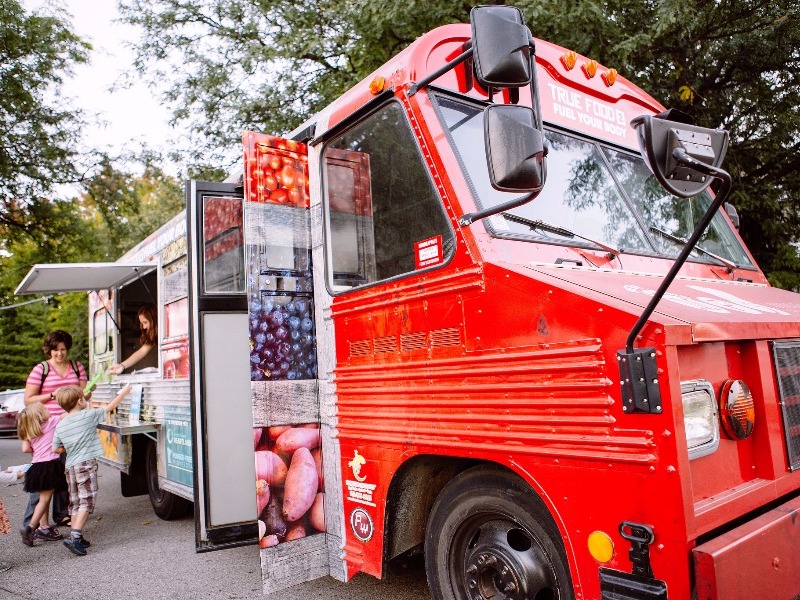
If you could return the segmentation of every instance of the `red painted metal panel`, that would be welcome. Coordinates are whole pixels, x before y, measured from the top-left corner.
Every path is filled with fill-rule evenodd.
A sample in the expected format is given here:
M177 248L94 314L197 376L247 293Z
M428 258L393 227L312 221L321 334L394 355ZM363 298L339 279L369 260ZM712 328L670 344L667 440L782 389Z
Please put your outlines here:
M753 520L698 547L693 550L697 591L697 600L751 600L760 598L774 600L791 600L800 595L800 498L796 498Z

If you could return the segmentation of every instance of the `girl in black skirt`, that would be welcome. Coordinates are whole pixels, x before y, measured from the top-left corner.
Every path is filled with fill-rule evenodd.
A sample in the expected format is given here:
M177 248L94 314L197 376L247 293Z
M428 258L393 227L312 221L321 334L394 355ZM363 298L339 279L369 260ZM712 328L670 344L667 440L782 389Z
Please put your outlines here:
M47 517L52 496L57 491L64 491L67 487L64 469L58 455L52 451L52 443L57 423L61 419L51 416L47 408L39 402L35 402L25 407L19 414L17 426L18 436L22 443L23 452L33 452L32 463L25 476L24 489L28 493L39 492L39 500L29 525L20 531L24 543L29 546L33 546L36 539L54 541L64 538L53 528L49 527Z

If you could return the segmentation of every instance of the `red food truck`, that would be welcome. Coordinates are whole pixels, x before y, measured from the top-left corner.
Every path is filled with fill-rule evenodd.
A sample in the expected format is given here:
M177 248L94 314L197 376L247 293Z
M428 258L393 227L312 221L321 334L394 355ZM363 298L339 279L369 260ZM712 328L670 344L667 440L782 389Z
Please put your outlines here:
M470 24L445 25L422 37L284 139L245 131L243 173L224 184L189 182L180 288L171 287L177 259L154 258L151 291L159 298L160 354L157 372L142 392L142 422L152 423L151 439L134 443L129 472L150 474L150 488L180 492L168 478L170 430L157 422L148 400L176 383L185 387L192 434L173 424L171 434L192 449L190 465L199 551L259 541L265 593L328 574L344 582L361 571L381 578L390 559L424 552L431 597L453 599L682 599L795 598L800 592L797 513L800 482L800 295L770 287L722 208L731 180L722 168L728 134L695 126L604 65L531 36L517 8L474 8ZM118 314L126 286L113 285L108 314ZM185 337L170 335L167 321L185 323ZM125 376L97 388L109 397ZM24 291L49 291L34 278ZM129 423L114 433L136 440ZM185 300L180 318L166 306Z

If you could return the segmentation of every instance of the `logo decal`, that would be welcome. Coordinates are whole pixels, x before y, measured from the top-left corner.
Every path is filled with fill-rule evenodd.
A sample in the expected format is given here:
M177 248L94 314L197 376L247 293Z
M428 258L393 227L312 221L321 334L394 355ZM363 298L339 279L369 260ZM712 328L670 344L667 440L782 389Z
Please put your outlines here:
M360 476L360 471L362 466L366 463L366 459L358 453L358 450L354 450L354 457L348 464L351 468L355 479L360 482L364 482L367 476Z
M361 468L367 463L367 459L363 456L359 454L358 450L354 450L354 456L347 464L352 471L353 479L345 479L345 483L347 490L347 495L346 499L359 504L375 507L376 505L373 499L373 494L377 486L375 483L367 483L367 475L361 475Z
M374 523L367 511L360 507L352 510L350 517L350 522L351 528L356 538L363 542L368 542L372 537L374 533Z

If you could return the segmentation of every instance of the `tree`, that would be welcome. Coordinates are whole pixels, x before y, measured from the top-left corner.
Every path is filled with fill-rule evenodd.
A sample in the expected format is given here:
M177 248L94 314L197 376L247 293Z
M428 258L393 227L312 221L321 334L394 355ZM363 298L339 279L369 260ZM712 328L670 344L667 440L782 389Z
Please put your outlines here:
M44 13L27 13L17 0L3 0L0 4L0 235L0 239L7 240L19 234L38 235L47 231L50 224L49 195L58 184L77 180L76 153L82 122L82 112L69 109L59 91L64 77L70 73L73 66L86 61L89 46L71 32L64 14L53 8Z
M74 343L70 356L82 361L88 368L88 301L86 292L53 295L47 303L22 304L28 297L15 296L13 292L33 265L43 263L115 261L126 251L179 212L184 206L183 190L177 180L164 174L158 166L148 160L159 161L156 157L144 157L145 168L141 176L114 168L109 158L104 159L97 173L85 181L85 193L75 198L41 205L41 210L47 210L52 223L47 243L42 244L38 237L22 236L7 243L5 253L0 255L0 356L4 357L0 370L0 389L23 387L31 367L44 358L40 349L45 334L54 329L64 329L72 334Z
M735 187L733 200L742 218L742 234L763 270L784 270L798 263L794 246L800 231L800 84L800 4L792 0L584 0L558 3L541 0L517 0L534 35L565 46L617 70L666 105L683 109L704 126L726 127L733 137L725 166L733 172ZM136 68L159 81L169 80L164 98L175 107L174 120L189 122L195 137L190 147L196 157L234 161L241 129L251 128L274 133L287 132L363 78L422 33L437 25L466 20L471 6L486 2L433 0L423 3L389 0L311 0L301 3L285 0L121 0L124 19L143 28ZM775 283L789 281L782 275Z
M732 201L742 218L741 233L760 266L768 273L773 284L792 287L800 275L796 244L800 239L800 11L800 4L790 0L716 0L708 3L691 0L632 1L628 0L585 1L574 3L520 2L534 33L545 32L555 41L616 69L667 106L678 108L691 115L701 126L726 128L731 134L731 144L723 166L734 178Z

